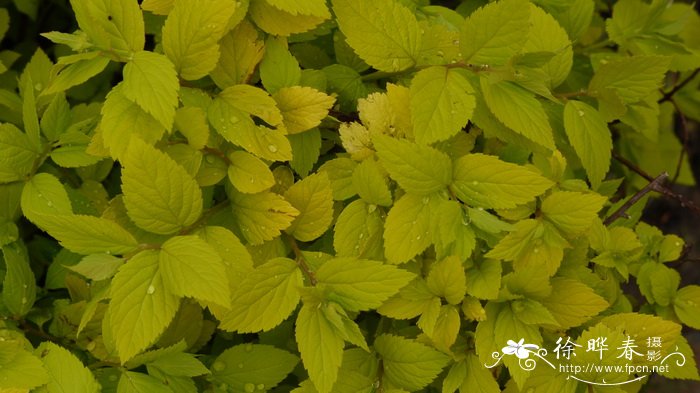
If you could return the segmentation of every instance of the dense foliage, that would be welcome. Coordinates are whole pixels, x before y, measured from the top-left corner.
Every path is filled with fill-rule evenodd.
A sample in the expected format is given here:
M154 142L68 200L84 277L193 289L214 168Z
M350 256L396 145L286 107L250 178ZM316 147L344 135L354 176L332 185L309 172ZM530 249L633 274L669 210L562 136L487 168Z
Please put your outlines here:
M682 325L700 329L700 285L680 286L680 273L666 265L684 254L684 240L638 221L650 191L670 194L664 182L694 183L683 149L689 120L700 120L697 69L700 65L700 18L691 5L667 1L517 0L446 2L448 6L417 0L143 0L20 0L0 2L0 37L5 36L0 54L0 261L0 392L245 392L346 393L369 392L609 392L638 391L650 372L565 371L544 362L584 367L591 363L640 366L660 364L647 351L663 356L681 353L662 374L666 378L700 379ZM636 340L636 354L616 356L625 341ZM564 344L578 352L569 358L559 357ZM610 354L590 344L605 337Z

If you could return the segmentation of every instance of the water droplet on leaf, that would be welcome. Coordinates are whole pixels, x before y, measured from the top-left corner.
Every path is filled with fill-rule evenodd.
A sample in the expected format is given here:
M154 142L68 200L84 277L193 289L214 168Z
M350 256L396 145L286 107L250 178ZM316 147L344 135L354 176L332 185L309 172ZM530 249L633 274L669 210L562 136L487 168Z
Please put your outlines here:
M223 371L226 367L225 363L224 363L220 361L216 361L213 365L213 369L216 371Z
M270 145L268 145L268 150L273 153L277 152L278 150L277 146L272 144Z
M148 295L149 294L153 294L155 291L155 287L152 285L150 285L147 290Z
M251 383L246 383L244 386L244 388L245 392L249 393L253 393L255 390L255 385Z

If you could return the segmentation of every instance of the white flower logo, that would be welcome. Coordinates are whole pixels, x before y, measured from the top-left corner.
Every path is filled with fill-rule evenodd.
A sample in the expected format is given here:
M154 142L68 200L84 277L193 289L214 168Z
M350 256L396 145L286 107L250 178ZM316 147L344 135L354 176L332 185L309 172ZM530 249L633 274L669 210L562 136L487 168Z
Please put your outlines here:
M517 343L512 340L507 340L507 346L502 348L502 353L504 354L511 355L515 354L519 359L527 359L529 356L532 350L536 350L539 349L539 346L532 344L524 344L524 338L521 338Z

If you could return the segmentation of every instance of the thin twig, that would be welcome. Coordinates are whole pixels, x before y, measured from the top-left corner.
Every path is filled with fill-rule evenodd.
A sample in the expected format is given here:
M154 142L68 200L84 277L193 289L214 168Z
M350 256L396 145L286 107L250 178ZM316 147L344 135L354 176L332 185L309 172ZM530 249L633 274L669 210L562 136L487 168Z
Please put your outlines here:
M286 235L286 238L288 243L292 249L295 255L295 261L298 266L307 277L312 286L316 286L318 282L313 271L309 267L303 254L296 241L292 236Z
M650 182L654 180L654 178L645 172L640 168L632 162L613 151L611 156L624 165L629 169L633 171Z
M626 215L626 211L647 194L652 191L662 192L663 189L662 184L669 176L667 172L663 172L643 188L636 193L627 201L608 217L604 221L605 226L609 225L619 218L620 218Z
M675 200L679 203L681 207L686 208L692 211L696 214L700 215L700 208L692 201L688 199L684 196L680 194L675 193L671 190L665 187L661 187L659 191L662 195Z
M692 74L681 82L673 87L669 92L663 93L663 97L657 101L662 104L663 102L671 100L675 93L684 87L697 76L700 72L700 68L694 70Z
M664 196L677 201L681 206L690 210L696 214L700 215L700 207L693 202L682 195L678 194L663 186L661 186L657 191ZM644 178L648 181L652 182L654 178L630 161L614 152L613 153L613 157L628 168Z

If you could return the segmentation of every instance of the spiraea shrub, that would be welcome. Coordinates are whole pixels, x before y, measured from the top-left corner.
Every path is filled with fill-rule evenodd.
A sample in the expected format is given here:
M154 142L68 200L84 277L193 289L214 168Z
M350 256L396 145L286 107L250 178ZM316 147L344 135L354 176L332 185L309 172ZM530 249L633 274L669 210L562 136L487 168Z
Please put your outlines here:
M473 1L375 0L18 0L0 2L0 187L0 392L293 392L297 393L420 392L637 392L655 373L671 379L700 380L692 349L681 329L700 328L700 286L683 282L673 263L688 253L684 241L639 220L648 197L678 198L668 185L694 183L684 148L692 122L700 119L700 19L691 4L666 1L523 0Z

